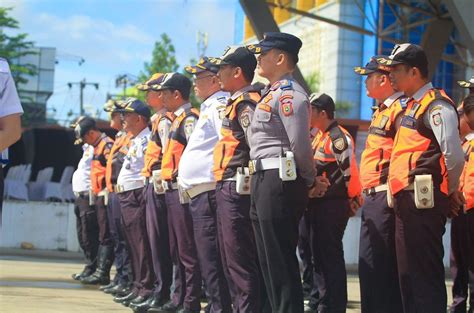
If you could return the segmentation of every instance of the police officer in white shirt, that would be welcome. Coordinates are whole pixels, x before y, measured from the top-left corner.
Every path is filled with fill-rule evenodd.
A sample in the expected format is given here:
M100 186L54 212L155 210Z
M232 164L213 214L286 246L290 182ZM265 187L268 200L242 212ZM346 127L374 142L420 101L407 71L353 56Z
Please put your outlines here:
M125 108L118 111L123 113L124 129L132 134L129 150L126 156L119 175L117 181L116 191L120 202L125 235L130 253L133 277L133 285L131 293L123 297L115 297L114 301L126 305L137 304L146 300L150 295L153 287L154 277L151 254L146 229L146 222L145 205L143 193L144 183L141 172L144 166L144 158L146 149L151 132L148 126L151 114L149 109L141 100L130 98Z
M212 312L231 312L230 296L221 261L218 244L216 213L217 207L215 193L216 184L213 173L213 158L214 148L219 138L220 131L229 94L221 90L217 73L219 68L210 62L208 58L204 57L195 66L188 66L184 69L189 73L194 75L194 90L198 98L203 99L200 109L200 115L181 158L178 171L179 183L189 196L190 200L189 206L193 220L194 234L202 275L205 285L210 307Z
M89 193L91 182L90 172L91 170L91 164L93 157L93 146L86 144L82 145L83 154L78 164L78 166L72 177L72 187L75 197L74 212L76 216L76 228L79 244L84 253L86 263L82 272L78 274L73 274L72 278L79 281L91 275L95 272L97 265L97 255L99 243L98 239L99 229L94 205L90 205ZM74 124L70 126L76 126Z
M0 226L2 221L2 209L4 184L3 177L3 167L6 163L8 159L8 154L6 149L18 140L21 135L21 126L20 117L23 112L21 105L10 70L9 66L6 60L0 57L0 164L0 195L2 195L0 202Z

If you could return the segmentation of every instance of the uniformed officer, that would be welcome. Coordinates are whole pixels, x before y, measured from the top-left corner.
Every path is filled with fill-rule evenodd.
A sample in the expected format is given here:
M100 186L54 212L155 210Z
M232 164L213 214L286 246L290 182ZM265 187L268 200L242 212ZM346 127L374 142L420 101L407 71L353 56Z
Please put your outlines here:
M172 281L172 264L169 249L169 238L167 220L167 210L160 176L163 146L159 136L159 132L168 132L171 125L171 118L167 115L161 99L161 91L154 90L161 81L165 74L157 73L152 75L148 81L143 84L136 85L138 89L146 92L146 101L148 105L155 113L151 118L152 129L144 157L145 163L141 173L145 180L145 185L144 192L146 211L146 227L151 250L155 279L152 295L145 301L139 304L129 306L136 312L146 312L150 307L158 308L169 300L170 296L170 289Z
M364 67L355 67L355 72L366 77L365 82L367 96L375 100L377 107L372 117L365 148L362 153L360 166L361 180L364 198L364 203L362 207L358 270L360 282L361 300L361 309L363 313L398 313L402 311L395 252L395 215L393 209L389 207L387 200L388 185L387 184L389 164L395 136L403 112L406 106L406 99L402 92L398 92L393 89L389 77L390 67L377 63L378 56L374 56Z
M165 107L168 111L172 112L173 120L163 157L161 174L166 189L165 198L168 211L168 223L170 239L170 249L173 263L177 268L178 273L174 278L174 284L180 286L183 290L181 299L174 299L156 310L152 309L148 312L198 312L200 309L201 275L194 237L193 222L186 194L178 187L177 180L179 174L178 169L183 152L193 131L199 116L199 112L191 106L189 101L191 82L187 77L179 73L167 73L158 89L162 92L162 100ZM192 159L195 165L196 159Z
M21 105L10 70L8 63L5 59L0 57L0 195L2 195L0 202L0 227L2 223L2 210L4 186L3 168L8 161L8 150L5 150L21 138L21 122L20 117L23 112Z
M461 313L472 312L474 309L474 94L469 94L458 109L460 116L460 134L463 141L463 149L466 161L460 183L460 190L463 192L466 202L463 209L460 214L452 219L451 226L451 236L450 267L453 280L453 285L452 289L453 301L449 310L450 313ZM468 312L468 302L470 308Z
M130 257L127 249L121 222L121 210L119 201L115 191L118 176L128 150L128 145L130 141L131 135L124 130L121 117L119 110L123 108L123 101L108 100L103 110L110 113L110 128L118 130L106 164L106 185L108 192L108 210L107 212L112 240L114 245L114 263L116 270L116 275L110 285L104 286L103 291L106 293L118 296L123 296L129 293L132 280Z
M273 312L303 312L303 298L297 258L295 253L298 237L298 223L308 201L308 190L314 191L315 181L315 170L313 166L309 129L310 108L306 92L291 76L298 60L298 53L302 43L297 37L284 33L266 33L263 40L255 45L247 46L250 51L257 54L257 74L269 80L270 86L258 104L249 127L250 169L253 174L251 184L251 217L254 229L259 260L268 296Z
M469 92L469 94L474 94L474 76L473 76L468 80L463 80L457 81L458 85L463 88L468 88Z
M255 241L249 213L250 209L250 177L248 172L249 150L247 134L257 102L260 100L260 93L254 89L251 83L253 79L256 66L255 56L246 47L228 47L220 58L214 58L210 61L219 67L218 75L221 89L231 93L222 116L223 120L219 141L214 149L214 176L216 181L217 217L219 236L220 253L225 267L228 271L228 280L235 312L261 312L259 272Z
M212 170L214 162L213 157L214 147L218 140L227 101L229 94L221 90L217 73L219 68L210 62L208 57L203 57L196 65L184 67L186 71L193 75L195 95L203 101L200 107L200 114L181 157L178 173L180 186L184 189L190 199L189 206L193 222L194 236L204 285L211 312L231 312L231 301L228 287L221 261L219 250L218 233L216 217L217 206L216 199L216 184Z
M75 280L81 280L91 275L95 272L97 265L97 253L99 244L98 237L99 231L94 204L90 204L89 196L90 184L90 176L91 164L93 156L93 146L86 144L82 145L83 154L72 177L72 189L75 195L74 210L76 217L76 228L79 244L84 254L86 264L82 272L78 274L73 274L72 277ZM75 128L77 124L73 123L70 128Z
M106 205L105 167L113 142L106 134L101 132L96 126L96 120L86 116L79 120L75 127L76 144L86 143L94 147L94 152L90 170L91 182L90 196L91 202L95 205L95 209L99 231L99 245L97 257L97 267L95 273L81 280L82 283L89 284L97 284L106 285L110 283L110 271L113 261L113 243L110 234Z
M133 287L131 292L123 297L117 297L113 300L127 306L132 303L137 304L143 302L151 293L155 279L150 248L146 231L145 208L143 193L144 182L140 173L144 166L144 157L151 132L148 126L150 115L150 111L146 105L141 101L134 98L129 98L125 107L119 111L123 114L124 130L128 132L133 136L131 140L129 149L117 180L116 192L120 202L123 227L131 259L133 278Z
M459 178L463 168L464 160L458 129L458 118L455 106L443 90L433 88L428 79L428 61L425 53L420 46L408 43L395 46L389 58L379 58L379 63L391 66L390 77L394 87L409 97L406 110L403 114L400 127L396 135L391 156L388 181L391 193L395 198L396 229L395 233L397 262L404 313L418 312L427 312L434 313L446 311L447 301L444 273L442 236L445 230L446 217L449 213L456 214L463 202L462 194L458 190Z
M310 100L312 107L311 125L319 130L313 141L314 160L317 173L329 180L330 185L324 194L310 200L308 207L310 219L312 253L316 272L316 284L319 290L319 297L318 312L345 312L347 304L347 281L342 240L349 216L353 216L361 203L361 188L355 156L355 148L354 141L347 130L340 126L334 118L335 112L335 104L332 98L325 94L312 94Z

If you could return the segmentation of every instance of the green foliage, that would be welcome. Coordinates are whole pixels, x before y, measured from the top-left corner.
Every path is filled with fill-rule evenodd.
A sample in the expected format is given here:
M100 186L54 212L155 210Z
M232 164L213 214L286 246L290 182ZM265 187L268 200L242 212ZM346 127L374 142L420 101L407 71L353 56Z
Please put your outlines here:
M304 78L311 92L312 93L319 92L320 82L320 76L319 72L316 71L311 73L305 77Z
M194 88L192 88L190 96L190 102L192 106L199 109L201 102L196 96L194 90ZM183 70L182 74L186 76L192 81L193 77L193 75L187 72L183 69ZM193 58L191 58L189 62L189 65L193 65L197 63L197 60Z
M161 39L156 42L152 54L152 58L150 62L144 62L144 71L141 72L138 79L142 82L146 81L149 77L155 73L162 73L175 72L178 70L179 66L176 59L174 46L166 33L162 33L160 37Z
M335 104L336 111L337 117L343 117L352 109L353 105L353 104L347 101L336 101Z
M36 54L36 52L32 49L35 44L31 41L27 41L27 33L21 33L13 36L9 35L4 31L8 29L13 30L19 29L19 23L13 18L8 15L11 8L0 7L0 56L5 58L9 62L13 78L16 84L28 82L27 76L34 75L36 74L36 66L32 64L21 65L20 66L11 61L26 56Z

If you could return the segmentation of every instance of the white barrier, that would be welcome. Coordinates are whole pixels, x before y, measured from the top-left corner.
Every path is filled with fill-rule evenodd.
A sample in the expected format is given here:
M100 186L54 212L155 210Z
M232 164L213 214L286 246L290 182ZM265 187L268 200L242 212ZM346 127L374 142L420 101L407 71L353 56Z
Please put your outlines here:
M66 203L40 202L4 201L3 206L3 212L2 225L0 235L0 247L5 248L20 248L22 242L27 242L32 244L35 249L72 251L75 252L80 251L77 238L76 229L76 218L74 214L74 208L73 204Z
M7 248L20 248L22 242L28 242L33 244L36 249L55 250L80 251L77 239L76 228L76 218L73 211L73 205L64 203L33 202L5 201L3 207L3 225L1 229L0 243L0 247ZM343 241L346 264L351 265L357 264L358 260L360 225L360 217L356 216L349 220L345 233ZM450 229L451 225L449 221L446 226L446 231L443 239L445 250L444 263L447 268L449 265Z

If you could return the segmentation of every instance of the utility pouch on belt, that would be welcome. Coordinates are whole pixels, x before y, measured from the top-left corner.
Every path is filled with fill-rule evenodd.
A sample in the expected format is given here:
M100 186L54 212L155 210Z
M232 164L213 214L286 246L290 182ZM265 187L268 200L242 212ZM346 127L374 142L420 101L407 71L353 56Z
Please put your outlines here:
M177 178L178 192L179 196L179 200L181 204L188 204L190 201L190 199L187 193L182 187L179 182L179 177Z
M152 173L152 179L154 190L156 194L163 194L165 193L164 182L161 177L161 170L154 170Z
M95 203L95 196L92 190L89 190L89 206L93 206Z
M243 167L237 168L236 179L236 190L238 194L245 195L249 195L251 186L250 184L251 182L251 178L248 167Z
M434 207L434 194L432 176L428 174L428 175L415 175L414 186L415 204L418 209L429 209Z
M109 193L108 189L104 189L104 205L107 206L109 202Z
M395 206L394 196L393 196L389 187L387 189L387 203L388 207L393 209Z
M289 151L287 151L284 156L280 156L279 161L279 175L282 181L291 181L296 180L297 177L295 161L293 152Z

